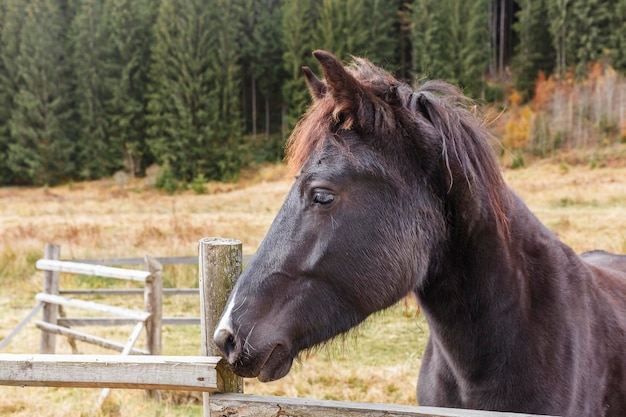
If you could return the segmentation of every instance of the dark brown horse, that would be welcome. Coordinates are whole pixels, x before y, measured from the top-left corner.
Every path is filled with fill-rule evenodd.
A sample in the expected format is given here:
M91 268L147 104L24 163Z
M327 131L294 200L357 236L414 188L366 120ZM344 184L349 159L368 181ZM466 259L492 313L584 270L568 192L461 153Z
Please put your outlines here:
M623 416L626 412L626 257L596 251L579 257L542 224L504 183L486 132L468 109L468 102L453 86L432 81L415 90L361 58L347 69L330 53L315 51L326 81L318 80L308 68L303 69L315 101L291 136L287 160L297 176L261 247L237 283L216 332L215 341L237 374L266 381L286 376L299 352L349 330L373 313L392 305L413 291L430 327L430 339L424 354L418 382L418 400L423 405L552 414L570 416Z

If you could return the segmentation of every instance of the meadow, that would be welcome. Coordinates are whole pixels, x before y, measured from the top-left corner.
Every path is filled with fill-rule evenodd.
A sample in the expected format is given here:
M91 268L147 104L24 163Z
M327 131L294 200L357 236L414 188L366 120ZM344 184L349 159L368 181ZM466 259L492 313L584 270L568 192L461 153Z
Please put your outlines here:
M210 235L242 239L244 254L251 254L256 250L282 202L290 183L283 166L267 166L246 174L237 184L207 183L207 194L197 194L190 190L168 195L148 187L141 178L120 184L111 179L46 188L0 187L0 340L35 306L34 296L41 288L41 272L35 271L34 262L42 256L45 242L60 244L62 259L155 256L187 256L197 254L197 240ZM414 300L407 298L385 312L377 314L356 330L332 343L307 353L286 378L268 384L246 381L245 392L330 399L415 404L415 384L428 329ZM565 155L532 163L529 167L503 170L507 181L542 221L577 252L599 248L626 254L626 144L599 152ZM0 416L88 416L100 390L75 389L0 387ZM161 403L147 399L142 391L114 390L99 414L107 416L201 416L200 394L186 392L164 392ZM195 355L200 353L200 330L195 326L165 326L164 331L164 354ZM197 287L197 269L193 266L167 266L164 272L165 287ZM199 316L198 297L179 296L165 298L164 314L168 316ZM40 333L31 324L3 352L37 353ZM62 276L61 287L93 287L111 284L84 277ZM128 336L130 327L86 329L99 335L122 341ZM141 309L142 297L128 298L112 297L96 300ZM85 353L112 353L80 342L79 349ZM60 336L57 341L57 353L71 353L68 343Z

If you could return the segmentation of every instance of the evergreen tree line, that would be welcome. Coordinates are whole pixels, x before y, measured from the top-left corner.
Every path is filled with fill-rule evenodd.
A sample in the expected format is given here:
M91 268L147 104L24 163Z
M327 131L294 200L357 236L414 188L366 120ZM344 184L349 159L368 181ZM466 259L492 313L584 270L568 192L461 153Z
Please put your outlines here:
M147 166L158 162L177 178L188 182L199 178L228 180L236 177L241 167L252 162L281 159L284 139L310 99L300 69L304 65L317 68L310 51L324 48L349 61L350 55L365 56L407 80L416 77L441 78L462 86L472 96L489 100L500 77L513 73L520 91L530 93L538 73L558 74L573 68L582 76L591 61L606 61L622 72L626 70L626 0L394 0L0 0L0 184L54 184L64 181L102 178L122 169L134 175L143 175Z

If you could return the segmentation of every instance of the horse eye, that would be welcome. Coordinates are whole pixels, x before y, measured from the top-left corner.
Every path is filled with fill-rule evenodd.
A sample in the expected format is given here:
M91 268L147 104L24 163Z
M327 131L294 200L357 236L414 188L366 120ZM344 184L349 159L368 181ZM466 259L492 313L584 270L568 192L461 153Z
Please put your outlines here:
M313 201L315 204L326 205L331 204L334 200L334 195L326 191L320 190L316 190L313 195Z

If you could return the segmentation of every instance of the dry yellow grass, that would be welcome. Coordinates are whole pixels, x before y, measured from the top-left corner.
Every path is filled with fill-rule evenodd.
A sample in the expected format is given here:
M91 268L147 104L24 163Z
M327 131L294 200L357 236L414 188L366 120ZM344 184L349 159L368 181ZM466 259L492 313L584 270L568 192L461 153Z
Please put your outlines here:
M504 173L507 181L524 200L541 221L556 233L566 243L578 252L596 249L602 249L613 252L626 253L626 169L623 165L601 168L591 168L586 165L572 166L562 163L556 164L545 161L537 163L530 168L518 170L509 170Z
M256 174L248 174L240 184L208 184L209 194L197 195L190 191L172 196L145 189L139 179L122 188L107 180L42 189L0 188L0 281L4 287L0 294L0 338L4 337L34 304L33 295L41 289L41 274L34 270L34 261L42 256L45 242L60 243L62 258L118 257L191 255L196 253L198 239L209 236L233 237L243 240L245 253L255 252L290 186L282 168L268 167ZM286 378L269 384L248 381L246 392L347 400L415 403L415 384L423 346L429 332L413 301L408 300L376 316L352 334L328 347L308 353ZM588 164L571 166L556 162L538 162L527 168L505 172L506 179L543 221L577 251L599 248L626 254L626 164L622 161L592 170ZM0 387L0 416L47 416L88 415L99 390ZM146 400L142 392L115 390L104 408L103 415L162 416L202 415L196 393L166 393L162 403ZM199 329L192 327L164 328L164 349L166 354L199 354ZM165 315L198 315L198 301L193 296L165 299ZM196 286L197 275L193 267L167 267L165 281L168 286ZM19 341L9 345L6 352L37 352L39 333L31 327L19 335ZM130 328L90 329L115 340L124 340ZM76 282L75 278L63 277L63 286L96 285L89 281ZM139 298L106 300L114 304L143 303ZM105 351L79 343L82 350L89 353ZM58 352L70 352L67 343L59 339Z

